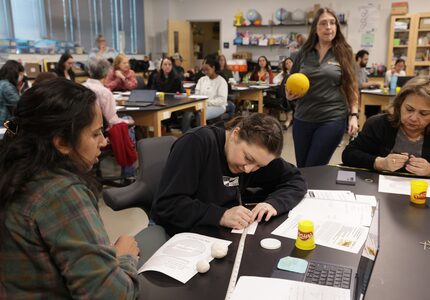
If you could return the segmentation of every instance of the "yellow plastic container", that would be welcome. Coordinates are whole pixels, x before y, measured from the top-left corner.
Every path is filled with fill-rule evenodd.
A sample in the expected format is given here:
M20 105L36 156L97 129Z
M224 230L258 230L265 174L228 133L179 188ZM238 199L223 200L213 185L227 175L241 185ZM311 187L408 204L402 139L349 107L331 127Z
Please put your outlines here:
M160 104L164 104L165 100L165 96L164 92L159 92L158 95Z
M428 183L424 181L416 180L411 180L411 191L410 200L412 203L419 204L425 204L426 202L426 196L428 187Z
M298 235L296 240L296 244L295 244L298 249L305 250L311 250L315 248L316 246L314 238L314 224L312 221L308 220L301 220L298 225Z

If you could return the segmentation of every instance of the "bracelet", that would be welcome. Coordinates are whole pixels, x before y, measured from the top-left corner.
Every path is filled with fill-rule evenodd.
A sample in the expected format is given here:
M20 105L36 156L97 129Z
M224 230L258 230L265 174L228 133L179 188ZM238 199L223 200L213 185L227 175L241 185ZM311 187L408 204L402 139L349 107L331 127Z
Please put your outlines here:
M358 120L359 116L359 113L350 113L351 118L353 116L357 117Z

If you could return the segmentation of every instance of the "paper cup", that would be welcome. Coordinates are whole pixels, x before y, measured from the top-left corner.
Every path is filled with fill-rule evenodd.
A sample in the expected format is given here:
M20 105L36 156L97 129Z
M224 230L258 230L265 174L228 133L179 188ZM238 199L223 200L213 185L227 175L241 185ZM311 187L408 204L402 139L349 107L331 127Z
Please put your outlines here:
M191 88L187 88L185 89L186 95L188 98L191 94Z
M298 249L305 250L311 250L315 248L316 247L314 239L314 224L312 221L308 220L301 220L298 225L298 235L296 240L296 244L295 244Z
M425 204L426 202L426 196L428 187L428 183L424 181L416 180L412 180L410 181L411 185L411 191L410 200L412 203L419 204Z

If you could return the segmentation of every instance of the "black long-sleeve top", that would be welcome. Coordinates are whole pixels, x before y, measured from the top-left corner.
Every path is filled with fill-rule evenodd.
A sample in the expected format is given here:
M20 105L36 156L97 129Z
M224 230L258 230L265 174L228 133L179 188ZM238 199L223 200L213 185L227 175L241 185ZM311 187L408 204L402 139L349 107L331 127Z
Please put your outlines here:
M226 210L239 204L237 198L238 187L232 186L226 186L225 182L232 181L235 177L239 177L240 188L257 187L263 189L266 196L265 202L270 203L276 210L279 215L286 213L300 202L307 190L306 184L299 170L281 158L276 158L268 165L252 173L233 174L229 169L224 150L225 140L225 129L209 126L191 130L177 140L173 146L163 173L156 197L152 207L151 218L158 224L164 227L169 234L186 231L200 225L218 226L221 218Z
M367 120L363 129L354 140L349 143L344 150L342 154L342 160L345 165L370 169L374 169L374 162L377 157L385 157L391 153L396 141L397 133L399 129L392 126L388 119L388 114L383 114L379 115L373 116ZM422 157L428 161L430 161L430 135L425 133L422 151Z
M177 75L173 75L166 77L168 78L162 78L165 77L161 74L163 73L159 73L155 76L155 80L152 84L152 89L156 90L160 92L170 93L183 92L181 81Z

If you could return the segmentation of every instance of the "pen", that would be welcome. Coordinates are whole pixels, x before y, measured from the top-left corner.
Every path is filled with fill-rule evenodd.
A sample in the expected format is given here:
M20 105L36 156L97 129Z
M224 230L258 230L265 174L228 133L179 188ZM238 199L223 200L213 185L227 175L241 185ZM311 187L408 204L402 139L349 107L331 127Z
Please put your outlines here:
M241 193L239 187L237 189L237 199L240 206L242 206L242 202Z

